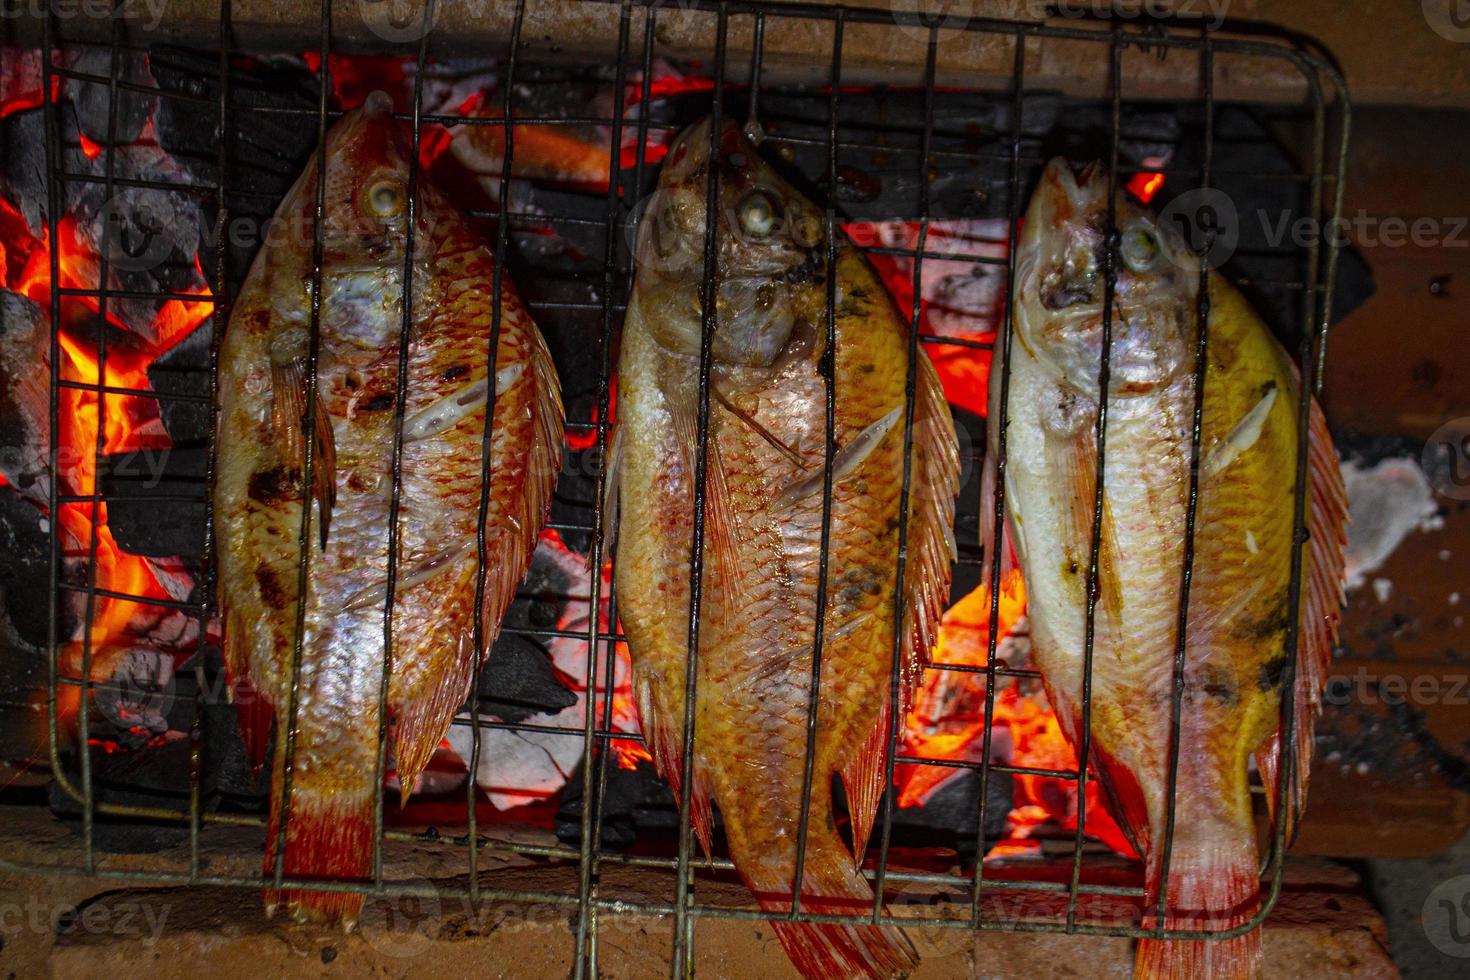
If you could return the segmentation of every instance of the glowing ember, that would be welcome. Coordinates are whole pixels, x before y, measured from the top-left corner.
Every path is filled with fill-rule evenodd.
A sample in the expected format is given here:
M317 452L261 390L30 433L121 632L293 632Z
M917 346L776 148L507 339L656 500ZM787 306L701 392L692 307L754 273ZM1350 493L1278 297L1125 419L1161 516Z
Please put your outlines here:
M1128 182L1127 190L1145 204L1149 203L1164 184L1165 174L1158 172L1143 171L1135 174Z
M568 431L565 436L565 441L569 449L576 451L588 450L597 444L597 428L589 428L584 431ZM616 390L614 386L609 390L608 413L608 424L614 423L616 416ZM590 422L594 425L600 421L599 406L594 403ZM615 377L609 384L615 385Z
M925 253L947 253L958 258L926 257L923 263L919 335L955 340L956 344L926 344L922 345L938 371L948 402L982 418L986 414L988 383L992 356L988 345L994 343L1003 297L1003 261L1008 246L1005 221L961 219L932 221L924 245ZM844 229L858 246L918 250L921 229L918 221L845 224ZM913 258L873 252L868 256L905 318L912 311L914 299ZM988 286L959 298L947 285L955 282L984 283Z

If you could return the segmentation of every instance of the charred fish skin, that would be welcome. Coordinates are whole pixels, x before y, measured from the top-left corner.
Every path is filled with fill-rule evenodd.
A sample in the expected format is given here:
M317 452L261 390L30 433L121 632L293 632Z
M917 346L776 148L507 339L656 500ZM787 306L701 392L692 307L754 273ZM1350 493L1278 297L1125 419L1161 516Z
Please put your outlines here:
M220 358L219 459L215 497L220 595L228 671L258 693L269 713L239 712L249 745L264 746L271 717L277 729L265 874L274 876L278 827L286 819L284 874L295 879L363 879L371 873L379 724L390 721L390 748L406 795L465 696L527 564L559 470L563 416L555 373L544 342L506 277L502 281L486 508L484 603L474 607L480 558L476 546L495 303L492 253L462 215L419 174L413 232L408 228L409 142L385 95L376 93L327 134L316 376L309 379L317 170L314 158L276 212L276 234L256 256L225 331ZM362 896L297 889L266 893L267 908L283 905L297 918L355 923ZM383 689L393 445L402 424L402 477L388 691ZM405 264L412 239L405 412L397 414ZM311 500L313 530L302 551L302 500ZM283 797L288 741L294 743L289 804ZM312 480L305 480L307 445L312 449ZM296 668L298 612L304 622ZM486 647L474 646L477 618Z
M833 466L828 578L802 910L859 915L871 911L873 895L835 829L828 786L837 772L845 783L860 861L883 783L895 630L903 641L904 691L930 645L948 589L959 466L954 426L933 368L922 354L914 366L913 478L908 515L900 515L909 346L908 328L866 260L843 238L829 270L824 214L772 169L733 123L721 128L715 161L710 161L708 120L687 130L672 149L638 233L637 274L623 334L613 472L619 508L616 571L621 618L629 644L642 726L661 774L679 791L689 630L706 205L708 167L719 166L711 374L691 798L693 828L709 850L711 801L720 807L734 863L765 911L789 912L794 888L817 608L825 450L827 276L836 275ZM804 975L890 977L913 966L913 949L901 932L865 926L776 923L776 932ZM897 596L897 544L904 518L910 543L904 595Z
M1207 275L1208 334L1191 591L1186 629L1176 793L1168 800L1171 713L1191 466L1200 267L1176 233L1122 195L1115 198L1116 246L1109 391L1100 393L1108 177L1096 164L1076 176L1064 161L1053 160L1031 199L1017 256L1014 330L1010 347L1004 539L985 531L986 544L1018 559L1026 582L1034 655L1069 741L1080 743L1088 578L1095 504L1099 402L1108 404L1091 689L1091 758L1115 815L1145 856L1148 902L1156 902L1162 884L1165 829L1171 806L1175 817L1164 927L1222 932L1248 922L1259 905L1258 857L1246 766L1254 753L1274 806L1287 643L1298 415L1303 397L1293 363L1239 292L1217 273ZM1309 405L1308 506L1294 705L1296 772L1281 819L1294 826L1304 804L1313 726L1341 602L1346 506L1340 470L1322 414L1314 401ZM1256 976L1261 969L1259 932L1208 942L1140 941L1137 976ZM1002 413L1000 384L991 385L990 444L996 445ZM997 461L987 459L986 493L995 492Z

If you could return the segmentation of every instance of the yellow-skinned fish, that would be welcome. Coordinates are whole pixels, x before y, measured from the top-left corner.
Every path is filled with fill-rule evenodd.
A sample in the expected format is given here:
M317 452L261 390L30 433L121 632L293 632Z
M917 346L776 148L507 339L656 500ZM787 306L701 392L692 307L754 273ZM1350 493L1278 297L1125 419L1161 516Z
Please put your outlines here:
M276 837L282 814L298 607L305 602L284 871L291 878L365 879L371 872L379 705L384 669L384 625L405 259L408 246L409 140L379 92L327 134L319 347L314 408L308 413L308 364L314 215L318 183L315 157L276 212L278 237L258 253L233 311L222 348L216 516L227 663L234 677L246 677L274 711L276 749L265 873L274 874ZM503 277L484 529L486 570L483 603L476 609L479 526L494 293L492 252L459 212L420 175L413 232L412 289L401 463L402 486L387 709L398 777L406 793L424 768L463 700L532 553L559 469L563 415L555 373L542 336ZM356 922L362 895L289 889L266 894L268 909L284 903L297 918ZM305 595L297 588L303 498L318 504L305 562ZM311 486L302 479L309 430L314 444ZM474 645L478 615L484 647Z
M777 915L792 907L820 564L826 417L827 241L823 214L764 162L737 126L726 123L718 139L719 202L714 233L716 301L708 427L703 566L691 796L693 826L708 852L712 801L720 808L733 861L763 909ZM909 340L907 325L868 263L844 237L836 246L834 450L828 575L810 809L801 900L802 911L861 915L871 911L873 894L835 829L829 786L835 773L842 775L860 861L883 787L895 629L902 636L905 691L930 645L947 593L953 547L952 520L959 468L953 423L933 367L921 352L914 367L912 490L907 518L900 514ZM637 276L622 341L615 454L620 513L616 565L619 608L630 648L641 721L659 771L678 789L681 768L696 470L709 121L685 131L662 168L658 192L639 229ZM775 931L804 975L889 977L913 966L913 948L899 931L868 926L795 924L774 920ZM909 554L902 597L896 596L899 523L907 519Z
M1175 798L1167 799L1172 703L1191 464L1200 265L1176 232L1121 194L1115 198L1117 238L1105 447L1091 698L1091 762L1115 815L1145 856L1147 908L1153 910L1163 881L1164 840L1170 810L1175 818L1168 872L1165 927L1218 932L1245 924L1259 908L1258 852L1249 791L1248 760L1254 754L1274 805L1287 642L1294 496L1302 392L1295 366L1241 294L1217 272L1208 273L1208 332L1192 586L1189 596ZM1016 257L1005 479L1005 537L1025 576L1034 657L1069 741L1080 743L1088 565L1094 525L1107 228L1107 174L1096 165L1077 176L1064 161L1053 160L1032 197ZM1321 411L1309 403L1307 510L1294 706L1296 764L1283 818L1293 827L1304 804L1314 722L1342 597L1346 504L1340 470ZM1226 941L1140 941L1134 974L1141 977L1248 977L1261 973L1259 930ZM991 446L997 445L1002 405L998 377L991 391ZM996 487L996 460L986 464L986 496Z

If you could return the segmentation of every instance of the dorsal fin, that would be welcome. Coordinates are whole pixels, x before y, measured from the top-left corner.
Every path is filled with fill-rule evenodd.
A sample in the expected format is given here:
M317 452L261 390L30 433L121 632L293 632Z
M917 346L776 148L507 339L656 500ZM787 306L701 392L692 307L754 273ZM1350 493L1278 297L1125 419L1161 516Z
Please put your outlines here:
M922 349L917 355L912 452L912 478L910 486L902 630L903 643L900 686L900 718L907 713L913 689L937 639L938 626L948 599L950 567L956 555L953 524L960 469L954 423L934 366ZM848 796L855 858L860 864L885 785L891 705L883 704L865 741L850 755L842 769L843 786ZM896 411L878 422L892 426L900 418Z
M503 617L529 564L550 506L560 467L563 442L564 414L555 368L545 342L535 325L527 323L529 371L509 378L509 384L528 383L535 385L529 401L535 428L516 512L520 519L503 527L486 527L487 550L493 541L501 549L488 557L482 611L484 649L472 652L473 620L467 620L461 634L454 638L464 652L452 660L459 668L444 671L433 691L407 705L395 705L395 745L397 772L405 797L432 757L449 722L467 694L477 667L497 637ZM448 563L459 570L465 589L474 589L475 548L455 552ZM512 292L507 299L507 309L519 308ZM437 566L431 570L436 578L451 571ZM498 374L497 389L506 373L507 364Z
M1309 498L1306 518L1309 538L1306 548L1297 662L1293 697L1295 762L1292 782L1288 791L1286 821L1288 842L1292 839L1306 802L1307 782L1313 755L1315 720L1320 704L1343 601L1346 531L1349 520L1346 491L1332 438L1319 405L1313 398L1310 408L1308 459ZM1278 763L1281 747L1280 728L1256 752L1257 765L1266 789L1267 800L1274 811L1278 797Z

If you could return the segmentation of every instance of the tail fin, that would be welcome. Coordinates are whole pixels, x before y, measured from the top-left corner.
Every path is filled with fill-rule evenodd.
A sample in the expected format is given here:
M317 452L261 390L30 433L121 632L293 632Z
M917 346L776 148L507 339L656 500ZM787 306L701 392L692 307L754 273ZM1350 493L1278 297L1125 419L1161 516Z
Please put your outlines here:
M283 867L285 877L328 881L367 880L371 877L374 823L374 796L369 778L364 787L343 788L338 779L326 786L317 785L324 776L298 766L293 774ZM356 925L364 903L364 895L341 891L328 892L299 889L265 889L265 904L268 915L283 905L295 921L341 923L348 931ZM272 782L272 796L263 874L267 880L274 877L278 836L282 812L282 777L285 767L284 739L278 730L276 759Z
M917 953L905 934L896 928L859 925L797 923L773 918L770 922L790 959L804 977L815 979L837 977L890 978L908 973L917 965ZM867 915L872 911L873 893L834 835L831 846L808 852L802 887L801 911L816 914ZM767 863L739 864L762 910L776 916L790 912L793 885L787 876ZM814 824L810 833L818 833Z
M1259 878L1253 846L1203 854L1176 854L1170 870L1167 913L1164 919L1164 928L1221 933L1249 921L1259 908ZM1136 950L1134 977L1140 980L1159 978L1188 978L1202 980L1245 980L1262 976L1261 930L1257 928L1230 939L1190 941L1140 939ZM1156 886L1151 885L1149 903L1157 902Z

